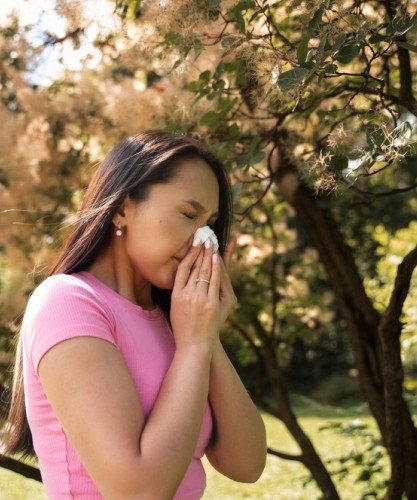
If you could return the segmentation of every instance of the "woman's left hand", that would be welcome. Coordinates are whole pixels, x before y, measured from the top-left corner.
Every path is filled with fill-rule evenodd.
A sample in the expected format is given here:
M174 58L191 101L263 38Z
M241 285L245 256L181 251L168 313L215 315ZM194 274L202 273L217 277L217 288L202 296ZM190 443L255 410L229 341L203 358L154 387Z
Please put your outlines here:
M234 235L227 243L223 256L219 255L220 257L220 324L223 325L229 315L238 303L237 298L234 292L229 275L229 271L232 255L236 245L237 240Z

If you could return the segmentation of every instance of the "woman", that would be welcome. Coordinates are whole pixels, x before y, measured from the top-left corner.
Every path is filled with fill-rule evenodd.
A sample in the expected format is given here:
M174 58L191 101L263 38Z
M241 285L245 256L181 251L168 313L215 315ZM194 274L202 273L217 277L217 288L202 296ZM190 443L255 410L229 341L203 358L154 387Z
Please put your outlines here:
M222 347L218 331L237 302L226 270L235 241L226 242L229 234L231 203L229 179L219 161L196 141L177 134L150 130L129 138L115 146L96 173L88 188L72 232L52 272L34 291L28 302L20 331L9 420L7 452L36 453L48 498L119 499L196 499L202 496L205 486L205 474L200 460L204 453L219 472L237 481L255 482L264 469L266 457L265 429L262 420ZM219 239L220 255L207 245L193 239L196 230L208 224Z

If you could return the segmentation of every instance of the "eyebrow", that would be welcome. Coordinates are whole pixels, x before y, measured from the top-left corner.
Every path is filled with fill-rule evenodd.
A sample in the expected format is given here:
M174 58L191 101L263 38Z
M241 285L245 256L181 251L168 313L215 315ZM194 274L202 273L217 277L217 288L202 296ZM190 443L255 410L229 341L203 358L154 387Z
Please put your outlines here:
M204 206L202 206L197 200L191 199L187 199L189 200L183 200L191 205L198 211L204 213L208 212L207 211ZM210 218L210 219L218 216L218 212L214 212Z

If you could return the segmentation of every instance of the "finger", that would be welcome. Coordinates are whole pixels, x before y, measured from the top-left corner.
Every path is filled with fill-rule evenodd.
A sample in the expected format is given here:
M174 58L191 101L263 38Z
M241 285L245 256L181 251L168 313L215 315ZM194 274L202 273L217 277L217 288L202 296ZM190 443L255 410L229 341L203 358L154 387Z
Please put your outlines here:
M181 289L185 287L188 281L190 275L191 269L197 258L200 252L202 245L201 244L195 247L193 246L184 258L179 264L175 278L174 287L178 287Z
M229 288L230 290L231 284L231 282L230 277L224 262L221 256L219 256L219 269L220 283L219 287L221 292L226 293Z
M226 266L226 268L229 268L232 256L232 254L236 246L237 240L236 236L232 236L229 240L227 244L224 252L222 257L224 262Z
M193 266L190 274L189 281L192 280L196 281L195 280L199 275L203 260L204 256L204 247L202 247L200 252Z
M221 261L220 255L216 253L212 257L212 262L210 282L208 292L208 297L214 300L219 300L220 288L220 259Z
M199 270L198 278L201 278L209 281L211 276L211 268L212 264L211 263L213 251L211 247L205 249L204 254L203 260L201 266ZM205 282L198 282L194 281L194 285L200 290L204 290L206 294L208 287L209 283Z

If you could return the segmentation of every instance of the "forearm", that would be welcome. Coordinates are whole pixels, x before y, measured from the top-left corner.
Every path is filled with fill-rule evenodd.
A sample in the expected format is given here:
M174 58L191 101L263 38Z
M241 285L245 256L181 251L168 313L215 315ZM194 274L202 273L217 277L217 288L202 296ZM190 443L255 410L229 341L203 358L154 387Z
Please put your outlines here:
M226 354L219 340L216 344L213 355L210 373L209 398L215 417L216 433L215 440L207 451L207 455L213 465L223 474L235 480L245 482L251 482L256 480L264 469L266 457L266 438L265 427L262 419L232 364Z
M150 489L155 498L171 498L178 487L189 465L198 440L208 395L210 365L212 354L212 348L199 346L177 351L162 384L157 400L141 434L140 441L140 453L141 467L143 472L142 477L146 477L149 484L157 485L161 488L157 491Z

